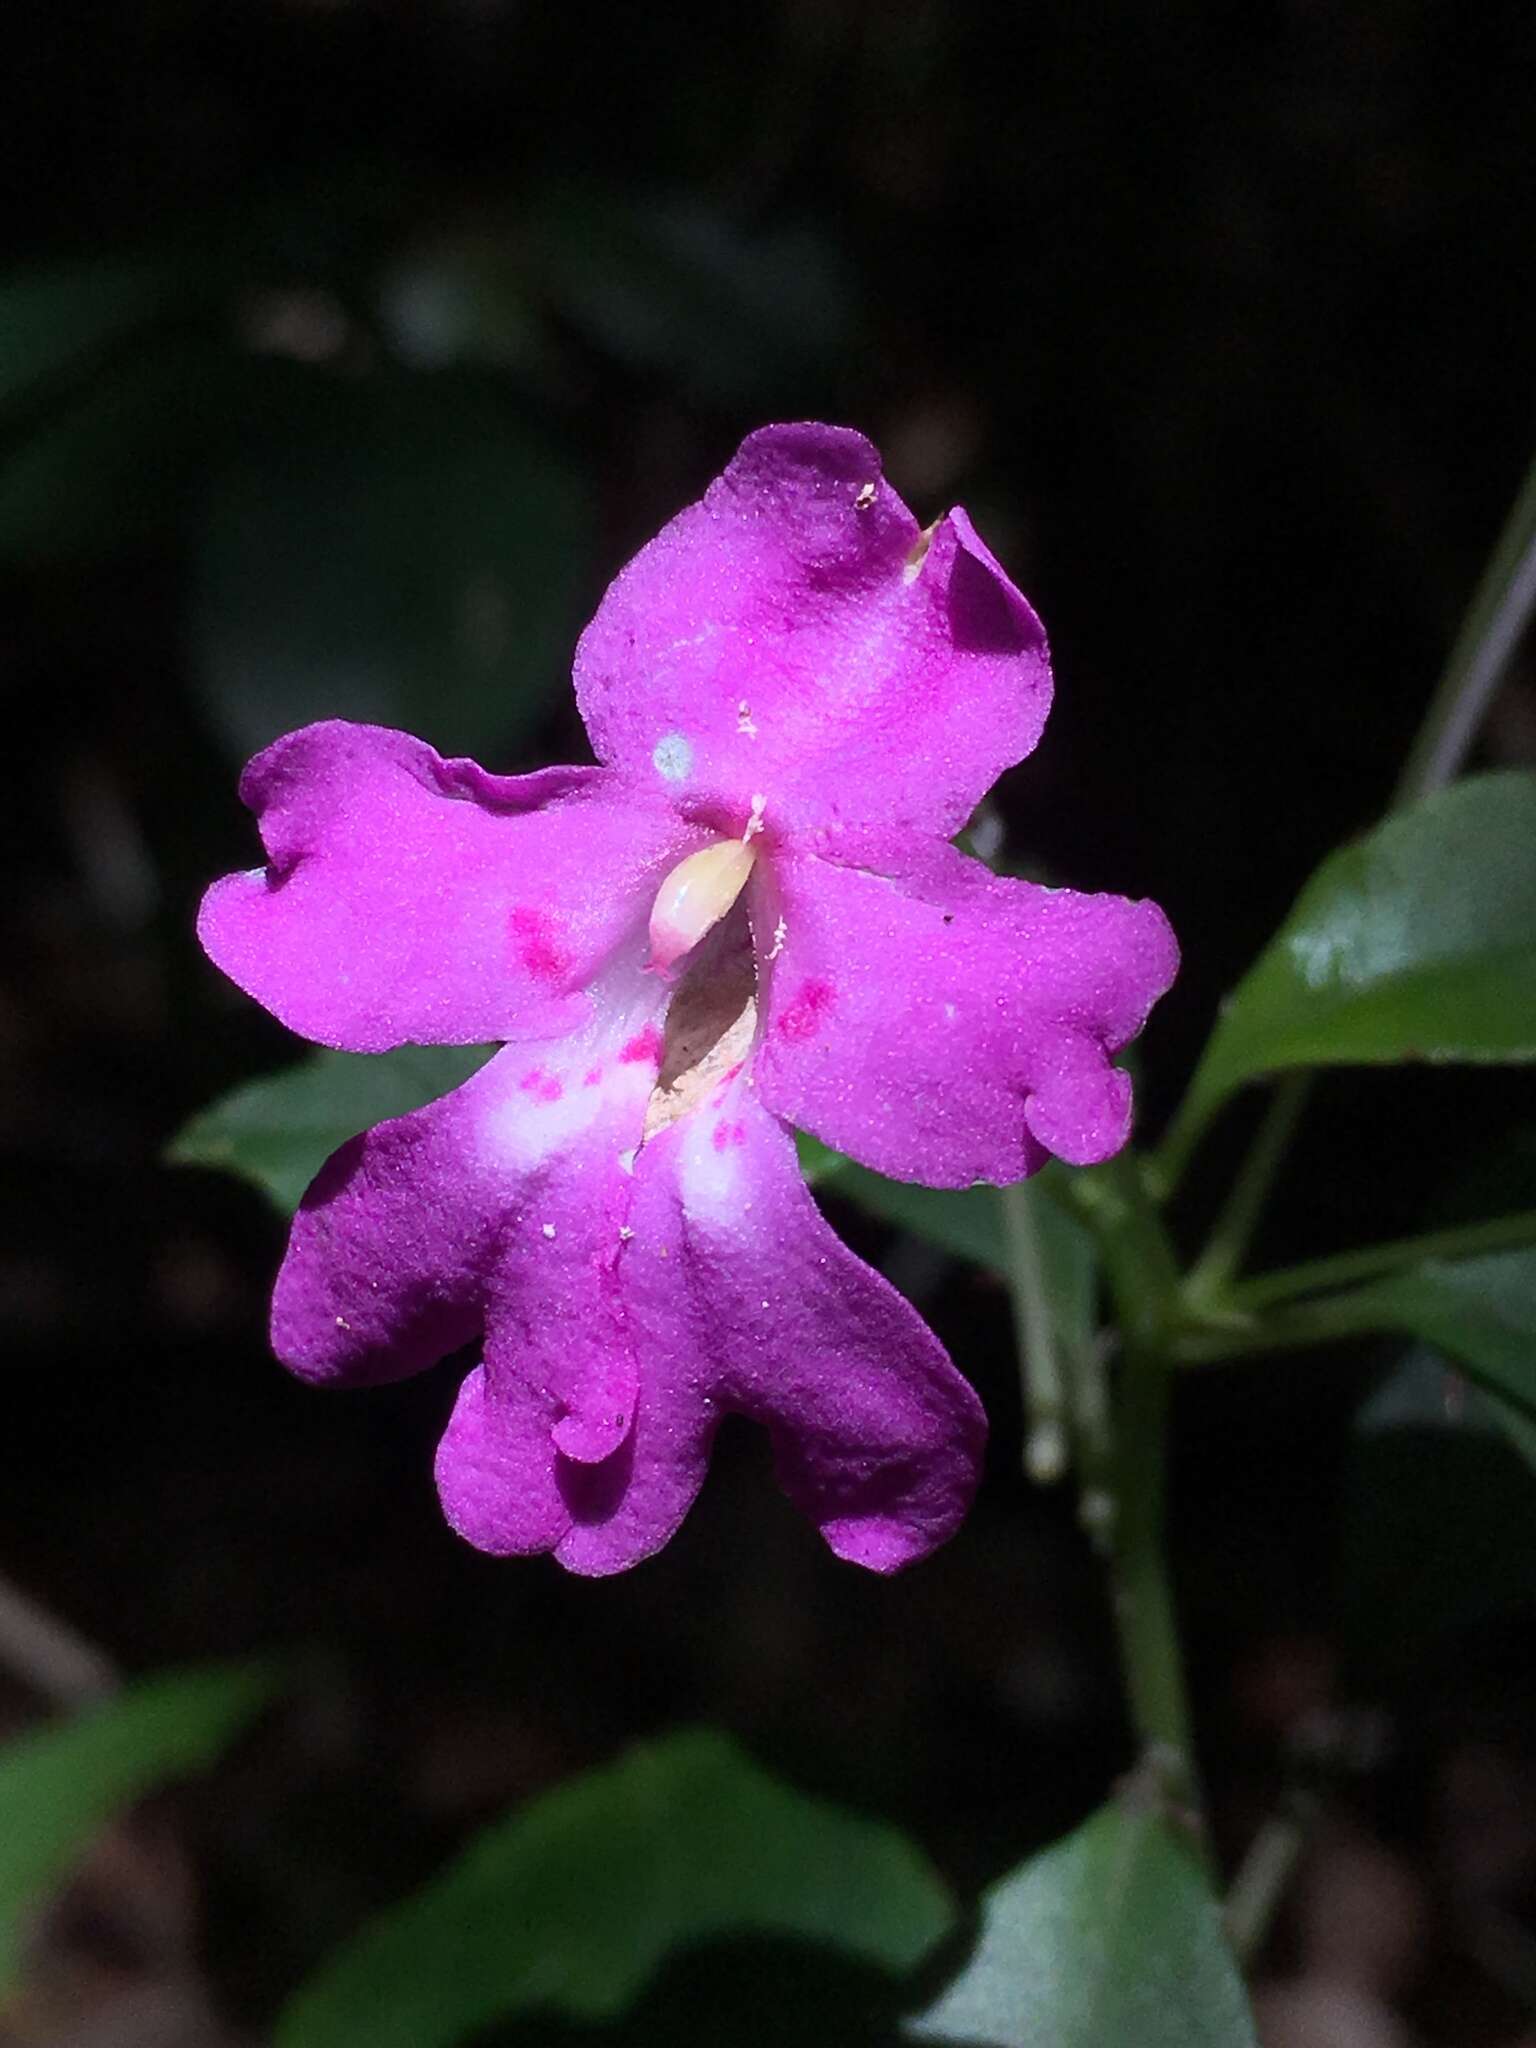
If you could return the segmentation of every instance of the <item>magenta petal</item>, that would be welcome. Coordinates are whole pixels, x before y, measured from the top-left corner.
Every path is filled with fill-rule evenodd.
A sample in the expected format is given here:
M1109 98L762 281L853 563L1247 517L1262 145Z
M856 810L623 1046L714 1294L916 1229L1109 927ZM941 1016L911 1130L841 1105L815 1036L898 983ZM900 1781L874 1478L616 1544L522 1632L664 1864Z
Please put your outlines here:
M598 757L737 830L761 793L769 828L798 829L837 818L955 832L1000 772L1033 749L1050 703L1050 676L1044 634L1037 618L958 509L923 538L912 515L882 479L878 452L857 432L815 425L770 427L750 436L704 498L671 522L617 577L577 649L578 700Z
M578 1022L588 1007L580 992L626 933L643 928L659 878L702 838L664 803L600 769L555 769L520 778L493 777L468 760L444 760L419 740L381 728L329 721L284 737L252 760L242 777L242 799L259 815L268 867L228 876L207 891L198 932L214 963L292 1029L324 1045L371 1053L404 1043L463 1044L552 1033Z
M911 1305L843 1245L823 1219L802 1182L790 1134L764 1112L744 1077L721 1092L721 1099L653 1139L640 1156L624 1287L644 1365L650 1446L682 1445L688 1461L720 1411L738 1411L768 1425L782 1484L839 1555L885 1573L923 1556L953 1533L971 1501L979 1473L986 1423L978 1400ZM636 1459L658 1455L641 1437Z
M495 1555L552 1551L570 1569L591 1576L623 1570L662 1546L679 1524L702 1483L717 1415L686 1391L689 1362L660 1352L636 1321L628 1294L634 1240L631 1226L639 1183L635 1161L646 1095L655 1081L659 1036L641 1031L622 1045L606 1086L634 1088L634 1096L565 1146L504 1214L501 1263L487 1290L485 1365L466 1381L438 1454L437 1479L447 1520L466 1540ZM517 1130L517 1107L508 1101L507 1135Z
M509 1045L456 1092L404 1118L381 1124L340 1150L317 1177L297 1214L274 1298L273 1343L280 1358L304 1378L362 1383L418 1371L487 1329L487 1363L504 1377L504 1362L539 1394L553 1439L577 1459L602 1460L627 1434L635 1397L633 1358L617 1324L613 1270L630 1183L621 1158L639 1142L661 1041L647 1021L664 994L636 977L638 989L628 1008L611 1008L590 1029L557 1041Z
M996 876L942 843L916 851L890 834L827 836L822 854L781 849L761 879L755 909L760 957L773 958L755 1072L763 1100L774 1112L880 1172L937 1186L1014 1182L1039 1166L1048 1150L1077 1165L1103 1160L1125 1143L1132 1090L1109 1056L1135 1036L1177 969L1177 946L1162 912L1152 903L1047 888Z
M496 1218L481 1177L466 1169L474 1124L485 1102L501 1092L494 1069L508 1057L504 1053L453 1093L405 1117L380 1124L337 1150L312 1183L294 1219L272 1304L271 1339L276 1357L301 1377L321 1384L364 1385L402 1378L428 1367L479 1334L482 1292L496 1253Z
M803 1188L790 1136L760 1109L742 1078L716 1101L648 1142L633 1165L627 1225L596 1294L580 1300L578 1278L516 1285L517 1315L493 1306L485 1367L467 1379L438 1455L438 1483L449 1522L476 1546L504 1556L550 1549L567 1569L592 1577L624 1570L660 1549L680 1524L703 1482L712 1438L724 1413L741 1412L768 1425L783 1485L839 1555L886 1573L913 1561L953 1534L976 1489L986 1424L978 1401L914 1310L838 1241ZM558 1343L580 1342L586 1325L633 1365L636 1386L631 1427L606 1458L582 1462L560 1447L562 1402L547 1376Z
M569 1513L556 1480L557 1459L551 1441L554 1406L520 1386L497 1387L482 1366L466 1376L436 1456L436 1479L445 1517L453 1529L475 1547L499 1556L529 1556L553 1550L569 1528Z
M473 1134L477 1157L499 1167L499 1250L485 1289L485 1364L466 1381L438 1454L436 1474L447 1519L469 1542L498 1556L552 1550L575 1569L594 1573L621 1569L666 1541L697 1490L707 1453L707 1430L695 1429L696 1449L679 1497L663 1500L678 1458L677 1432L652 1447L650 1362L635 1337L623 1291L636 1153L661 1048L660 1034L642 1013L665 1000L664 985L641 979L629 1010L605 1014L602 1030L558 1048L511 1047L500 1059L511 1079Z

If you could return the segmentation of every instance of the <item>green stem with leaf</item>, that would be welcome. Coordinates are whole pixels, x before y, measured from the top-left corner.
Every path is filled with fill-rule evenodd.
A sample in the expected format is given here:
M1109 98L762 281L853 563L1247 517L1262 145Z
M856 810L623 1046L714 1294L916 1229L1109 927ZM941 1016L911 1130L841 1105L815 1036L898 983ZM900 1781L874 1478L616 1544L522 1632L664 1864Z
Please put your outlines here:
M1485 712L1536 611L1536 463L1532 461L1470 603L1387 809L1389 813L1404 809L1449 784L1463 767ZM1283 1078L1197 1268L1202 1286L1213 1292L1238 1269L1312 1090L1310 1074ZM1198 1066L1156 1157L1152 1178L1160 1196L1166 1199L1178 1184L1223 1098L1204 1089Z
M1191 1802L1196 1782L1188 1705L1164 1546L1165 1434L1171 1387L1176 1367L1322 1343L1389 1327L1393 1308L1368 1284L1425 1259L1464 1257L1536 1242L1536 1211L1366 1248L1234 1284L1306 1105L1312 1083L1307 1073L1282 1078L1197 1263L1184 1277L1158 1204L1171 1194L1224 1097L1198 1068L1156 1160L1145 1164L1131 1154L1074 1177L1070 1196L1095 1237L1125 1345L1108 1456L1082 1478L1111 1492L1108 1534L1117 1628L1133 1719L1171 1800ZM1454 646L1393 799L1393 809L1415 802L1450 782L1465 760L1481 718L1536 606L1536 467L1533 463ZM1037 1423L1059 1424L1062 1408L1061 1358L1050 1331L1037 1329L1038 1249L1022 1211L1004 1197L1004 1221L1021 1347L1036 1366L1030 1381ZM1245 1946L1260 1939L1284 1879L1252 1888L1239 1917Z
M1112 1491L1107 1535L1115 1621L1134 1724L1171 1802L1192 1805L1195 1783L1194 1752L1180 1646L1165 1553L1164 1532L1166 1427L1179 1303L1178 1274L1171 1240L1146 1188L1139 1159L1125 1155L1079 1176L1072 1183L1073 1198L1096 1237L1124 1341L1124 1355L1112 1425L1111 1454L1105 1477Z
M1233 1307L1246 1312L1260 1311L1297 1297L1354 1286L1429 1260L1457 1260L1536 1245L1536 1210L1526 1210L1468 1225L1428 1232L1300 1264L1256 1277L1233 1288L1228 1299Z

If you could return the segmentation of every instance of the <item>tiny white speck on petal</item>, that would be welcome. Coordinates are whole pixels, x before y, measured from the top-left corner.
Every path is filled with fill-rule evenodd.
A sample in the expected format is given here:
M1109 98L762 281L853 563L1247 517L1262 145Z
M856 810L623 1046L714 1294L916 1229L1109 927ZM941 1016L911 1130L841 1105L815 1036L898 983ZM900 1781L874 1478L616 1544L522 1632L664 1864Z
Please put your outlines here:
M618 1235L621 1241L630 1241L634 1236L634 1231L629 1225L621 1225L618 1231Z
M737 732L750 737L757 737L758 728L752 716L750 705L747 700L739 700L737 715Z
M685 736L679 733L671 733L659 740L653 751L653 765L661 776L668 781L683 782L690 774L693 763L693 749Z
M556 1226L552 1223L546 1221L542 1226L542 1235L547 1239L553 1240L557 1234Z

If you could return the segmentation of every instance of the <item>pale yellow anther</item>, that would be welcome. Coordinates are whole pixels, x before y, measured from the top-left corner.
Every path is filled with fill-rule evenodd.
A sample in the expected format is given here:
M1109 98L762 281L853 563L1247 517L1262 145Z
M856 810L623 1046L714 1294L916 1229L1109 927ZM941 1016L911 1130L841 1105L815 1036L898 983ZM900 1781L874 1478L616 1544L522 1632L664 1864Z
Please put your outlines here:
M735 839L717 841L696 851L675 866L662 882L652 909L649 927L652 964L666 969L691 950L734 905L756 862L756 848L749 843Z

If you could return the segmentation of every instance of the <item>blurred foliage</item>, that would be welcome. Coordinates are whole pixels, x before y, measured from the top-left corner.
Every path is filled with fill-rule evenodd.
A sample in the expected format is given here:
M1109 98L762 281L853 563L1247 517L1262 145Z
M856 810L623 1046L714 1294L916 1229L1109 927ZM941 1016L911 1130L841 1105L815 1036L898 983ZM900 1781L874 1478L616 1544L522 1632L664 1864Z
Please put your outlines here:
M1536 1495L1532 1486L1532 1431L1529 1418L1465 1386L1445 1359L1426 1346L1415 1346L1359 1411L1351 1453L1338 1568L1338 1597L1352 1655L1363 1678L1399 1677L1424 1658L1426 1646L1465 1639L1467 1632L1491 1625L1506 1626L1527 1605L1536 1561Z
M277 2048L448 2048L498 2018L531 2008L593 2020L614 2017L634 2001L670 1951L741 1933L783 1935L853 1954L896 1974L911 1971L948 1931L954 1914L943 1888L920 1854L895 1831L807 1799L771 1779L718 1733L676 1733L555 1790L486 1834L419 1896L395 1908L325 1964L278 2021Z
M21 1961L24 1915L41 1904L109 1817L162 1782L200 1770L210 1764L277 1691L277 1676L271 1667L251 1664L159 1674L69 1720L35 1729L0 1751L0 1997L13 1986Z
M254 408L245 446L218 476L201 511L191 637L209 711L238 761L297 725L332 716L427 732L445 755L503 749L526 740L545 715L580 620L574 600L589 556L591 516L585 475L493 385L457 375L371 375L356 382L314 372L270 383Z

